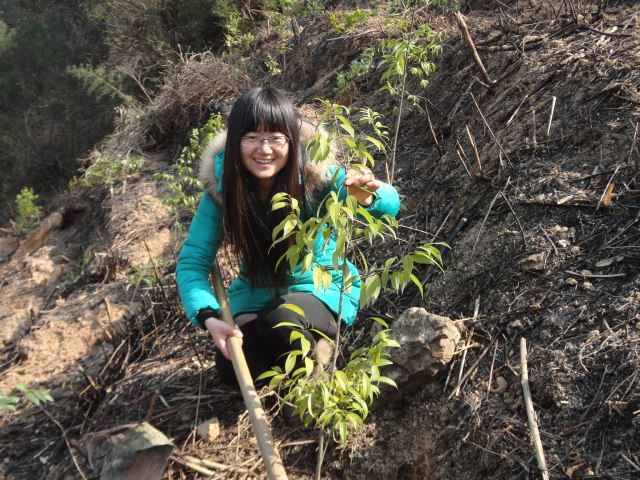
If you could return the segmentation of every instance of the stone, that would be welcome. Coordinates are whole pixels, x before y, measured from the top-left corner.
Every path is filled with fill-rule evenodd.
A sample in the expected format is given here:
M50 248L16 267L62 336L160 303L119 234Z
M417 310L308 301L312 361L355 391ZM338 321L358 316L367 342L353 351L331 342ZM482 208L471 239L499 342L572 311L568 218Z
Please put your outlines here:
M161 480L165 471L168 460L174 449L173 443L161 432L146 422L125 425L87 435L79 445L85 449L89 466L93 472L100 472L99 480Z
M546 252L539 252L534 254L530 255L523 259L518 262L518 268L523 271L540 271L544 270L545 265L546 261Z
M391 337L402 346L398 349L392 349L390 360L394 363L383 368L381 374L390 378L396 382L398 389L381 384L381 394L378 402L385 403L393 402L422 387L426 383L435 379L440 373L444 371L456 352L456 348L461 338L459 330L450 318L430 313L423 308L414 307L407 310L393 323Z
M201 423L197 427L197 433L199 438L206 439L210 441L214 441L218 437L220 433L220 427L219 422L217 418L213 418Z

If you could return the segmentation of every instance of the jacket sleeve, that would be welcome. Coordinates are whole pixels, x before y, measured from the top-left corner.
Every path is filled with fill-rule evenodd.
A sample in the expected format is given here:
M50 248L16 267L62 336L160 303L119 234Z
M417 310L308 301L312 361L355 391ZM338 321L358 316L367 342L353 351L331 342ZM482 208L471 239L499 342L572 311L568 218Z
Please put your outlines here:
M203 327L197 318L199 310L210 309L219 312L219 305L213 293L209 278L210 267L222 241L222 221L220 208L211 198L209 194L205 193L200 202L196 214L193 219L179 256L176 271L176 281L183 306L189 319L195 326Z
M392 185L382 182L381 186L374 194L374 202L369 206L364 208L374 217L379 218L385 214L395 217L400 209L400 202L398 193ZM331 189L339 193L339 199L344 199L347 195L347 189L344 185L346 173L345 169L339 168L334 174Z

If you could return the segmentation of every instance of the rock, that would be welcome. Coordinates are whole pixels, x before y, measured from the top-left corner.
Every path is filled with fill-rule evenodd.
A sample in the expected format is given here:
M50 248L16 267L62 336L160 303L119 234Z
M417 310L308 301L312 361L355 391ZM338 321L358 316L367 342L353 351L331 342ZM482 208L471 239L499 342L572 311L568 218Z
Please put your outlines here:
M38 251L34 256L26 256L24 262L27 272L33 283L39 286L49 286L54 284L64 272L64 267L54 260L54 255L55 247L51 246L45 246Z
M89 435L86 439L85 446L90 467L95 471L100 471L100 480L161 480L168 460L174 447L170 440L161 432L145 422L139 424L127 425Z
M429 313L423 308L414 307L405 311L393 325L391 337L400 343L401 347L392 351L391 361L394 363L384 368L381 373L395 381L398 386L397 390L385 385L381 386L381 394L378 402L386 403L395 401L420 388L426 383L436 378L438 374L444 371L454 354L461 336L459 331L451 319Z
M201 423L197 427L197 433L200 438L205 438L210 441L214 441L219 436L220 432L220 427L219 422L217 418L213 418Z
M545 265L546 261L546 252L539 252L534 254L530 255L523 259L518 262L518 268L523 271L540 271L544 270Z

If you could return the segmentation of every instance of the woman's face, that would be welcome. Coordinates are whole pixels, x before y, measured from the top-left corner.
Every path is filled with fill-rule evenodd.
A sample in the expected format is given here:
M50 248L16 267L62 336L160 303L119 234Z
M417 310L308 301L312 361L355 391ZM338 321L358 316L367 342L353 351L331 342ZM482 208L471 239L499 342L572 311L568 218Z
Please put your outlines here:
M243 139L254 137L253 139L249 140L254 142L258 141L255 137L262 140L255 146L249 146L245 145L246 140L241 141L241 160L243 165L253 176L257 178L259 184L264 187L270 189L274 182L277 174L282 170L288 161L289 147L288 141L284 141L283 146L271 146L269 143L275 144L273 137L286 137L283 133L260 130L258 131L250 131L243 135ZM273 139L268 141L265 139Z

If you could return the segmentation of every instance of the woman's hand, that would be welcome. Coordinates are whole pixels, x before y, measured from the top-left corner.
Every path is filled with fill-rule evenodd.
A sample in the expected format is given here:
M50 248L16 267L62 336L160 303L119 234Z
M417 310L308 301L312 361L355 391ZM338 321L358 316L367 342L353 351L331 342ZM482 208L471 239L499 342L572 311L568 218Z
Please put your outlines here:
M363 167L354 167L347 172L345 177L344 184L347 188L349 194L355 196L358 203L364 206L370 206L374 200L374 195L371 193L376 191L381 186L381 182L375 179L374 174L369 170ZM360 187L366 187L366 190Z
M227 336L233 336L239 338L241 341L243 335L241 330L236 326L232 327L223 321L214 317L209 317L204 321L204 325L211 335L216 345L225 358L230 359L230 355L227 346Z

